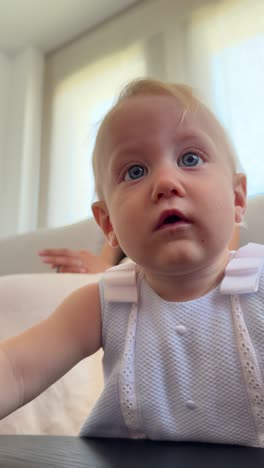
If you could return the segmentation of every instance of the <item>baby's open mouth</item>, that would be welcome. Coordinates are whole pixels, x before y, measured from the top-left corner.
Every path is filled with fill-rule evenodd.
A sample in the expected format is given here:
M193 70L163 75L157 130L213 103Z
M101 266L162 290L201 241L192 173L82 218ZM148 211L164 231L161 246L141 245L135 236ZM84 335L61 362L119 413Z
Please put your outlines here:
M172 224L176 223L183 220L182 219L182 218L176 215L171 215L164 219L163 224Z
M157 230L167 225L172 225L180 223L190 223L190 220L178 210L167 210L162 213L156 226L156 230Z

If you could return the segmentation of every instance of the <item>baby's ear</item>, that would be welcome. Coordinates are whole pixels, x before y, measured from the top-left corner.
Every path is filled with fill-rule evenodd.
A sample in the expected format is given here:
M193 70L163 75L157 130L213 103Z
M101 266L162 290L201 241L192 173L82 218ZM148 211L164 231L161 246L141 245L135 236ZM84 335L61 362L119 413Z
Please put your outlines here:
M108 241L112 248L118 247L119 245L114 231L111 223L110 218L107 207L104 201L97 201L92 204L93 217L94 215L95 220L104 233Z
M234 197L235 207L235 222L240 224L243 220L246 209L247 184L246 178L245 174L241 173L237 173L236 175L235 173L234 186Z

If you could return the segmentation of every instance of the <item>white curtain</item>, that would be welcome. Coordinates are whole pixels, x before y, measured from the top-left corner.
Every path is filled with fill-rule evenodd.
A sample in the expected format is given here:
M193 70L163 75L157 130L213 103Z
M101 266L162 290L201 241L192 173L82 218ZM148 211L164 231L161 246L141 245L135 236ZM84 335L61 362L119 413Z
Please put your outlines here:
M94 183L91 164L91 156L97 129L100 121L112 105L122 86L132 79L146 74L146 62L143 44L139 43L89 65L67 79L58 86L53 100L52 119L53 120L50 151L51 157L49 203L49 226L56 226L70 223L91 215L90 207L94 197Z
M0 230L0 236L5 237L12 234L21 233L35 229L37 225L41 141L42 109L44 66L44 57L42 52L34 48L29 47L15 55L9 56L0 53L0 217L1 221Z
M229 1L221 1L214 5L200 9L193 13L189 26L188 63L188 75L190 83L200 90L203 96L209 105L216 113L226 128L232 139L243 167L248 176L248 194L253 195L264 191L263 123L264 95L264 0L231 0Z

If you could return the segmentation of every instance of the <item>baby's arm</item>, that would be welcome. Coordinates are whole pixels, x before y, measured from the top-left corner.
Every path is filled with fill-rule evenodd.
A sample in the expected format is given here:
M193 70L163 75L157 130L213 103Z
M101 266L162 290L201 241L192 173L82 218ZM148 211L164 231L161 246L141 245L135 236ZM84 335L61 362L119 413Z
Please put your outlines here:
M94 284L82 288L74 292L59 306L51 316L18 336L11 338L0 343L0 420L4 417L37 396L53 383L61 377L82 359L96 352L101 346L101 315L98 285Z

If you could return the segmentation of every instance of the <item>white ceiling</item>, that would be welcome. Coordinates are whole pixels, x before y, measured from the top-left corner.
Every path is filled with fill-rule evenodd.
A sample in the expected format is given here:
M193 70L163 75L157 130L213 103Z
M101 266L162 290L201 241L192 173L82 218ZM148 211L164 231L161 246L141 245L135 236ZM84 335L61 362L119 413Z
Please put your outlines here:
M107 19L124 10L133 4L138 2L138 0L0 0L0 51L9 54L14 54L27 47L33 46L39 48L45 52L49 52L76 38Z

